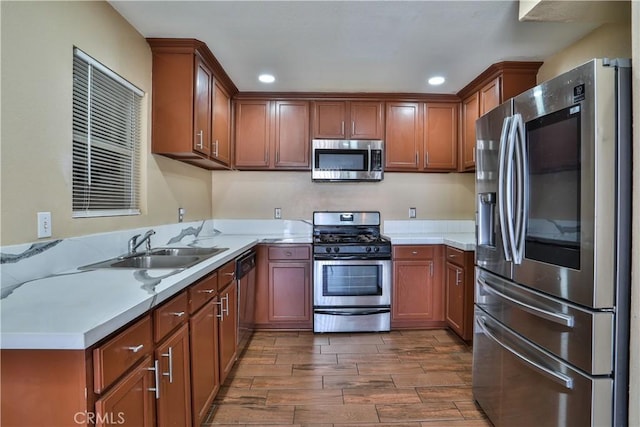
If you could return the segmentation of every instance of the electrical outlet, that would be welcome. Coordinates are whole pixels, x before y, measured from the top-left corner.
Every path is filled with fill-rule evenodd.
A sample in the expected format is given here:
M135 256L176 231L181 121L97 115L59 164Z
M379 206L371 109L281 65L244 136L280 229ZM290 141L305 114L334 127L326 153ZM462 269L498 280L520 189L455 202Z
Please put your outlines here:
M51 212L37 212L37 237L40 238L51 237L52 235Z
M274 211L274 218L277 219L281 219L281 208L275 208Z
M185 213L186 212L184 208L180 207L178 209L178 221L179 223L183 222Z
M409 210L409 218L416 218L416 208L414 207L410 207Z

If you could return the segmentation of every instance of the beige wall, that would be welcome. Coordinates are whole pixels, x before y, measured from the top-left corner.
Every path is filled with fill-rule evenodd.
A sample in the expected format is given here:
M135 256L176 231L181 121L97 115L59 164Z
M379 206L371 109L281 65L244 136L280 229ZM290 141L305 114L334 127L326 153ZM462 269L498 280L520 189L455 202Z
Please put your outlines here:
M211 217L211 179L208 171L149 155L151 80L151 53L146 41L107 2L11 2L1 1L1 68L2 72L1 135L1 224L0 244L4 245L36 241L36 212L51 211L54 238L177 222L177 209L181 204L187 211L187 221ZM71 219L72 50L75 45L132 82L145 91L144 127L143 192L145 196L142 215L130 217Z
M448 174L386 173L383 181L375 183L315 183L311 181L310 172L259 172L215 171L213 175L213 218L273 218L274 207L281 207L283 219L311 219L313 210L380 210L383 220L408 219L408 207L416 207L418 219L474 219L475 174Z
M538 71L537 81L542 82L547 80L586 62L593 58L605 57L614 58L631 57L631 21L624 23L615 23L603 25L586 36L562 51L544 60L544 63Z

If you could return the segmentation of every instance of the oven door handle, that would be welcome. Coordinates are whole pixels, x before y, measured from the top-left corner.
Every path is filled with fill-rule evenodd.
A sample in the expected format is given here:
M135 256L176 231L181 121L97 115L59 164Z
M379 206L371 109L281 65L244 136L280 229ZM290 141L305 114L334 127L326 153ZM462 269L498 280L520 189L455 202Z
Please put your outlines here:
M390 308L384 308L382 309L355 309L351 310L347 309L337 310L314 310L314 314L320 314L331 315L344 316L367 315L390 313Z
M384 261L391 260L391 257L382 255L380 256L369 256L365 257L356 255L350 256L339 256L339 257L328 255L327 256L323 255L314 255L313 259L320 261L343 261L343 260L347 261L351 260L374 261L380 261L380 260Z

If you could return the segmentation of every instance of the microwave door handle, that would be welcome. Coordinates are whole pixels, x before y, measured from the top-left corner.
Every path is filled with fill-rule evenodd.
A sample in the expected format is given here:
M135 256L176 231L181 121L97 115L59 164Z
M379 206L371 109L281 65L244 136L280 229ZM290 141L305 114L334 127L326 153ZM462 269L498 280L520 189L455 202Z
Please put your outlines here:
M498 178L498 206L499 220L503 249L506 261L511 261L511 253L509 249L509 244L507 236L506 218L505 211L505 175L506 153L507 140L511 124L512 117L504 117L499 146L500 148L499 155Z
M368 145L368 173L372 172L371 171L372 155L371 145Z

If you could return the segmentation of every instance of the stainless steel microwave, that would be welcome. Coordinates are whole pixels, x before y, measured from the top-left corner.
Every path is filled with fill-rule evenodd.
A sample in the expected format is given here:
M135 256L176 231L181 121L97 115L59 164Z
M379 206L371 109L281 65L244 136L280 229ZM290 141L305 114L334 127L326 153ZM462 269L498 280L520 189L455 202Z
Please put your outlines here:
M312 181L381 181L383 177L384 154L383 141L379 140L337 140L316 139L312 141Z

